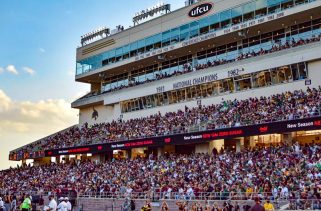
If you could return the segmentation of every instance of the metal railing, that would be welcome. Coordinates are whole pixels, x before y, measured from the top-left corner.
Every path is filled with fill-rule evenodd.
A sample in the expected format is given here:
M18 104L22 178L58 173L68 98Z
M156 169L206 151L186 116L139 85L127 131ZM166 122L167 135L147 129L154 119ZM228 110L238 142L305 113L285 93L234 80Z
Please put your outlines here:
M257 198L273 200L279 200L286 201L290 199L290 193L285 194L278 192L279 193L265 192L229 192L225 191L217 192L200 192L196 193L192 192L163 192L159 191L137 192L129 192L131 193L125 192L124 193L118 192L95 192L87 191L89 192L79 193L79 198L94 198L117 199L124 199L128 198L141 199L149 199L154 201L165 200L216 200L220 201L229 200L249 200Z

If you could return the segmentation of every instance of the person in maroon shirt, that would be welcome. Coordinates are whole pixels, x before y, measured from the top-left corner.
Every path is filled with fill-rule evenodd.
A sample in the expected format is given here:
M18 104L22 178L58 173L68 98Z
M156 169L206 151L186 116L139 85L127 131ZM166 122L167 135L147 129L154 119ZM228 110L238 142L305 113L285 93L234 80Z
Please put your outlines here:
M255 205L251 207L253 208L250 209L250 211L265 211L264 207L260 204L260 202L259 198L255 198Z

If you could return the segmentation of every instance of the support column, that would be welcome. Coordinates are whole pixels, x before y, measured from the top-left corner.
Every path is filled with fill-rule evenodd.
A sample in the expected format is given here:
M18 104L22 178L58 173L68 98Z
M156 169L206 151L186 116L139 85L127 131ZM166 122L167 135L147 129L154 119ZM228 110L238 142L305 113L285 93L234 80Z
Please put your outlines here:
M65 158L65 163L69 163L70 161L69 155L66 155Z
M158 147L157 150L157 157L160 157L164 155L164 151L163 147Z
M282 142L287 145L291 145L294 144L295 132L288 132L290 133L286 133L282 134Z
M56 156L56 164L59 164L61 161L60 156Z
M236 152L241 152L241 140L237 139L236 142Z
M252 136L250 138L249 144L251 148L255 147L255 138L256 137Z

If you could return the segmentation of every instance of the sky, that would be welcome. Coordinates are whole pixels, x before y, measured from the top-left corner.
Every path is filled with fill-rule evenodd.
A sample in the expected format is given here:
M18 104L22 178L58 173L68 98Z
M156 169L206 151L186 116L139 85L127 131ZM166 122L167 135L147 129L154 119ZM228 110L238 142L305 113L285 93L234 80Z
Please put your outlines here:
M80 36L102 26L106 26L113 29L118 25L132 26L132 17L137 12L157 4L159 0L120 0L114 1L106 0L1 0L0 15L0 170L19 164L8 160L9 151L49 135L77 123L78 119L78 111L70 107L71 102L89 91L89 85L74 82L76 49L80 44ZM168 0L164 3L170 3L173 11L185 5L183 0Z

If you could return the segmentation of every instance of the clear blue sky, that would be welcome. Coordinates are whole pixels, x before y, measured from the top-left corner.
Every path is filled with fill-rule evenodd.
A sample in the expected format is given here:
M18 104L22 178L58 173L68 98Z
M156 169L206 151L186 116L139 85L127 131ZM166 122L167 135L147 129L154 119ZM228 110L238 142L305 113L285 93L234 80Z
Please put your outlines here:
M8 151L22 145L38 139L77 122L77 111L70 109L70 103L75 97L89 90L88 86L74 82L75 62L76 47L80 44L80 36L101 26L106 26L112 29L117 25L121 24L127 28L131 24L132 16L137 12L157 4L158 0L119 0L115 1L107 0L2 0L0 10L0 169L6 168L13 163L8 163ZM169 0L163 2L172 4L172 10L184 6L184 0Z
M18 76L7 74L0 75L0 88L4 90L8 95L13 97L18 100L36 100L46 98L69 98L75 95L79 91L77 86L71 73L75 68L75 49L79 44L80 36L100 26L106 26L113 28L117 25L122 24L126 26L132 25L131 20L134 13L147 7L152 6L158 2L153 0L119 0L115 1L107 0L1 0L0 25L0 67L5 67L12 63L18 70L25 66L30 67L37 72L32 78L22 74ZM177 8L184 5L184 0L176 1L172 0L168 2L173 4L172 8Z

